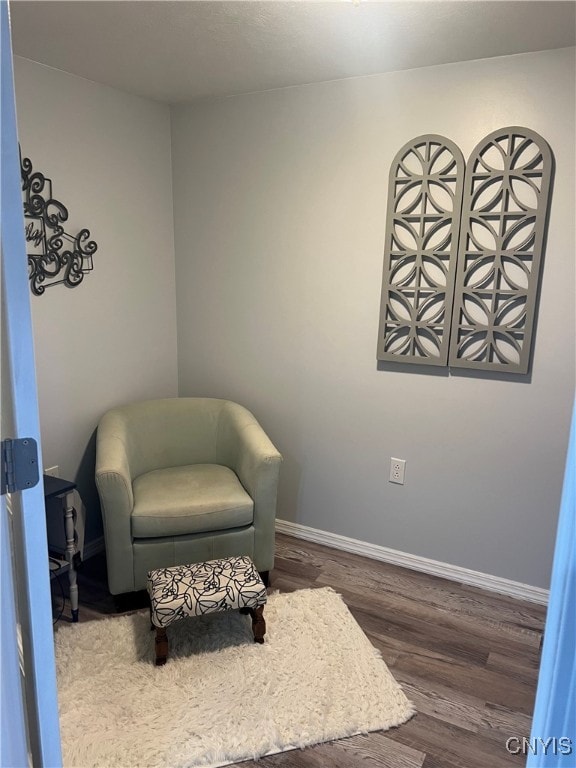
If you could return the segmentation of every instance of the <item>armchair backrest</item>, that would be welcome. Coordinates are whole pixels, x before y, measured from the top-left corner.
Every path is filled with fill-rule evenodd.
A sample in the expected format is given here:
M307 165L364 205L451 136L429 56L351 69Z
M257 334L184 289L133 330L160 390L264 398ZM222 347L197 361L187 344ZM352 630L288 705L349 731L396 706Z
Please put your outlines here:
M226 463L226 451L219 440L219 425L222 412L228 407L230 401L208 398L173 398L145 401L113 409L102 418L98 433L99 440L120 441L125 450L131 479L152 470L198 463Z

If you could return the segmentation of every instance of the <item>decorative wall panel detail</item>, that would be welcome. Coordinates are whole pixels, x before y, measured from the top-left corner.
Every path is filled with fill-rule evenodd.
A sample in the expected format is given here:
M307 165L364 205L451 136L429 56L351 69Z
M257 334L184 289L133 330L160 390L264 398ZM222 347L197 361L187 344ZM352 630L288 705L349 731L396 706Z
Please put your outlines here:
M25 222L25 233L31 290L36 295L42 295L47 287L62 283L70 287L74 287L81 283L85 274L93 269L92 256L97 249L97 244L89 239L90 235L89 229L81 229L76 236L68 235L61 224L68 219L68 210L62 203L53 198L51 180L38 171L34 171L30 159L21 157L21 182Z
M479 143L468 160L465 181L450 345L449 366L526 373L529 367L536 307L553 168L553 157L548 145L541 136L526 128L508 127L492 133Z
M434 365L447 365L449 346L449 333L456 266L464 174L464 161L460 149L447 138L431 134L421 136L409 142L397 154L390 169L378 350L378 360Z

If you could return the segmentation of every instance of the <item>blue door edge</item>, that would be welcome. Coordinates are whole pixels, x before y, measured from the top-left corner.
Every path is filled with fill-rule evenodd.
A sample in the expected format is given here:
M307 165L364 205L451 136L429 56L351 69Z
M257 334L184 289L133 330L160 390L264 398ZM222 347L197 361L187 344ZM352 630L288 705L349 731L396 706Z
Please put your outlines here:
M2 299L9 372L8 382L4 376L2 385L11 389L14 433L5 437L33 437L38 445L38 462L42 464L31 314L24 229L9 10L8 0L0 0L1 84L0 116L1 120L1 175L0 198ZM62 764L59 723L45 512L42 483L15 495L13 508L18 513L17 525L21 547L14 554L21 577L18 594L24 598L17 604L22 631L25 708L29 747L34 768L59 768ZM11 621L2 608L2 620Z
M527 768L574 768L576 764L576 401L573 410L561 504L559 515L543 646L530 741L527 747Z

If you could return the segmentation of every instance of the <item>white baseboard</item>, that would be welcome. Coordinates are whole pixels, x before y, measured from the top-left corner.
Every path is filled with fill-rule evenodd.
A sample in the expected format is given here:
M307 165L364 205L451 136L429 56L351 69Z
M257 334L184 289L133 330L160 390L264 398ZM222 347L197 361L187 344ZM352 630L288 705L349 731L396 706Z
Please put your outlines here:
M543 589L484 573L410 554L292 522L276 519L277 532L388 563L437 576L457 582L481 588L490 591L539 604L547 605L549 592Z
M104 550L105 548L104 535L85 543L83 548L82 557L83 560L86 560Z

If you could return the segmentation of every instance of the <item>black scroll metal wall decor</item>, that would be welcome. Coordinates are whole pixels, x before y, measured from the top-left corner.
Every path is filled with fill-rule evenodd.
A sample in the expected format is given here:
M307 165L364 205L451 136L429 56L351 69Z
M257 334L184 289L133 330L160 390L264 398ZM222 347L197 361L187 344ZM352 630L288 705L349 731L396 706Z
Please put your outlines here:
M449 140L435 135L422 136L405 145L393 161L390 175L378 351L379 360L497 371L524 374L529 370L553 173L553 155L546 141L531 129L510 126L493 132L479 143L470 156L465 170L460 150Z
M52 197L52 181L38 171L34 171L30 159L21 157L21 178L25 223L25 234L31 291L38 296L42 295L47 287L58 284L74 287L81 283L85 274L93 269L92 255L97 251L97 244L90 239L89 229L82 228L75 237L65 232L62 223L68 220L68 210L62 203Z

